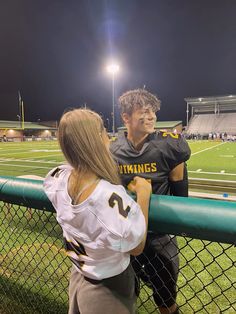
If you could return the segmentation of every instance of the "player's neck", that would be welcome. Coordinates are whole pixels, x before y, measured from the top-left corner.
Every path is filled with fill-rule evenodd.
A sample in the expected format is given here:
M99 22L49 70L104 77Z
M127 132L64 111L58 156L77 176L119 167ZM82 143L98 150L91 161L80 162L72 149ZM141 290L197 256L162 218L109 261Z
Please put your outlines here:
M135 149L139 151L140 150L141 150L143 146L148 135L149 134L143 134L143 133L141 134L129 132L128 131L127 138L132 144Z

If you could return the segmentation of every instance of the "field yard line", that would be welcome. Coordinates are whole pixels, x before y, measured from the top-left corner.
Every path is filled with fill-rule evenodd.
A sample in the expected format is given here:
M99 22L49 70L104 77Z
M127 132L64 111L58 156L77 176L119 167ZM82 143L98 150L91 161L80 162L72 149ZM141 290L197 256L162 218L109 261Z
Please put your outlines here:
M33 166L25 165L11 164L1 164L1 166L7 166L16 167L31 168L36 169L34 168L39 169L37 168L46 169L51 169L51 167L49 167L35 166L37 167Z
M227 180L213 179L203 178L199 178L191 177L191 179L196 180L205 181L209 182L207 181L218 182L224 182L231 183L235 183L235 181L231 180Z
M28 150L24 150L20 152L9 152L9 151L6 153L1 153L0 156L1 158L1 156L10 155L22 154L26 153L29 154L29 151Z
M24 154L29 154L29 152L27 151L23 151L25 152L15 153L9 153L9 152L4 154L0 154L0 158L3 157L3 159L5 155L9 155L7 156L11 155L22 154L26 153ZM43 155L35 157L31 157L32 158L36 159L40 158L49 157L54 156L52 157L57 156L62 156L62 154L52 154L54 155L50 154L52 155ZM27 159L28 161L29 157L25 157L23 158L22 159L22 160ZM32 154L30 155L32 156Z
M211 149L219 146L227 143L228 142L223 142L221 143L216 145L202 150L194 153L192 154L191 155L191 156L196 155L203 152Z
M30 163L30 162L35 163L45 163L54 164L54 163L58 164L58 162L54 160L50 161L43 160L43 161L34 160L28 159L23 159L7 158L0 158L0 163L3 162L11 161L16 162L14 161L18 162L16 161L23 162L21 161L25 162L26 161Z
M19 145L14 147L0 147L0 149L4 149L5 150L7 149L9 151L26 151L33 150L32 146L32 142L31 144L31 147L28 146L24 147L20 147L19 149ZM54 147L46 146L41 146L36 149L38 149L45 150L43 149L52 150L59 149L58 146L52 146Z
M10 155L19 154L28 153L28 151L22 150L19 151L21 152L15 152L9 151L6 153L4 152L3 154L1 151L0 156L1 158L1 156Z
M212 174L221 175L232 176L236 176L236 173L228 173L214 172L206 172L202 171L200 172L196 171L188 170L188 173L196 173L200 174L198 173L203 174Z
M2 149L6 150L7 149L9 151L24 151L27 149L23 148L18 148L16 147L14 148L10 147L12 148L6 147L3 148L2 146L0 149Z
M35 157L31 157L31 159L36 159L43 158L58 156L62 157L62 154L56 154L52 155L53 154L49 155L43 155ZM22 160L27 159L29 158L22 158Z

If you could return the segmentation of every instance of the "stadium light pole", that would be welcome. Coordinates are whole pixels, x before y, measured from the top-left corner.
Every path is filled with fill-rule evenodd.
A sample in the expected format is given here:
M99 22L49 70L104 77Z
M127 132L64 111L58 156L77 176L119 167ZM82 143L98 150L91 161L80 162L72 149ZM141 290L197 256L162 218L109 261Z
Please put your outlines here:
M19 119L19 125L21 129L21 119L20 115L17 115L18 121Z
M110 122L109 118L106 118L107 124L107 130L109 133L110 126Z
M112 131L113 137L115 134L115 75L118 73L119 69L119 65L115 63L110 63L112 64L107 65L107 72L111 74L112 78Z

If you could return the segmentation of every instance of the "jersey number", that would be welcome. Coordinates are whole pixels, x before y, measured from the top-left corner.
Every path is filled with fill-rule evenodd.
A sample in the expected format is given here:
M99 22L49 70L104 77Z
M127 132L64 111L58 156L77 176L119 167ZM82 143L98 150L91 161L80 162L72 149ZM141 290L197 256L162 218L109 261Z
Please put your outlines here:
M175 134L171 132L163 132L163 137L167 137L168 135L172 137L173 138L178 139L179 137L179 135L177 134Z
M120 215L121 215L126 218L127 217L130 210L130 206L127 206L124 210L124 206L122 198L117 194L115 193L113 193L109 199L109 206L113 208L115 205L115 203L117 203Z
M83 245L77 241L77 245L71 242L72 241L67 241L65 237L64 239L65 246L67 253L67 255L78 268L82 268L85 262L83 261L78 260L73 257L73 255L71 256L70 252L74 252L78 257L82 255L86 255L87 256L85 249Z

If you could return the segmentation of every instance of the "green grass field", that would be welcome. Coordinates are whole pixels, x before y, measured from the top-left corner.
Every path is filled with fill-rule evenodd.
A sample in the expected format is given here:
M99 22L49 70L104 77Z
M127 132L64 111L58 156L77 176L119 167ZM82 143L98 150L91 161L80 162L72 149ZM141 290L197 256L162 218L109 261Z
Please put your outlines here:
M189 142L192 153L190 160L188 161L188 165L189 177L201 178L205 178L219 180L236 181L236 143L232 142L224 142L202 141Z
M0 212L0 224L2 237L0 246L5 246L0 256L0 262L2 266L0 276L0 288L4 288L0 295L0 314L11 314L13 308L16 313L28 314L47 313L66 313L67 305L67 294L66 287L68 283L68 274L64 277L70 267L64 261L64 255L60 253L54 257L54 252L61 252L61 239L51 229L54 225L57 231L59 227L52 216L45 213L33 211L33 219L29 219L29 212L21 207L18 215L14 216L14 209L11 217L7 209L3 207ZM236 261L235 248L224 245L197 240L189 240L185 238L179 237L181 270L178 283L179 290L178 299L183 314L201 313L219 314L221 313L232 314L236 312L235 295L235 288L231 283L236 283L236 275L233 265ZM63 157L56 141L46 141L36 142L8 143L0 143L0 176L11 176L36 175L44 177L50 169L64 162ZM189 143L192 151L192 156L188 163L189 177L236 181L236 143L228 143L200 141ZM150 297L151 291L145 286L141 292L141 299L144 303L139 309L139 314L157 313ZM15 283L14 278L17 273L22 274L22 278ZM37 305L34 309L30 306L34 303L35 297L39 300ZM59 292L55 287L63 285L63 293ZM57 276L53 271L58 266ZM60 302L56 301L60 293ZM229 308L229 304L228 299L233 307ZM39 288L43 281L43 288ZM44 260L44 255L49 256ZM215 299L212 303L211 296ZM26 272L28 277L26 281Z
M13 176L32 175L36 175L44 177L50 169L57 166L58 164L62 163L64 159L58 145L57 141L35 141L31 142L0 142L0 175L2 176L6 175Z
M65 161L56 141L34 141L32 142L14 142L0 143L0 176L9 175L9 176L36 175L44 177L50 169ZM192 154L188 164L189 177L236 181L236 143L228 142L190 141L189 144L191 148Z

